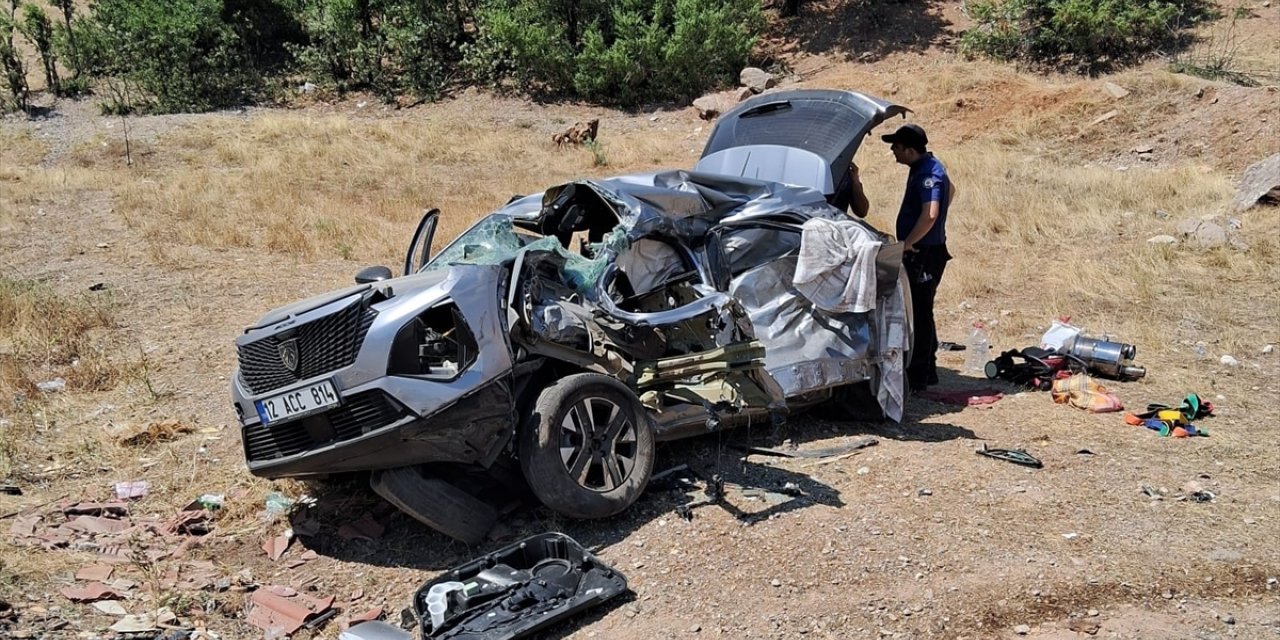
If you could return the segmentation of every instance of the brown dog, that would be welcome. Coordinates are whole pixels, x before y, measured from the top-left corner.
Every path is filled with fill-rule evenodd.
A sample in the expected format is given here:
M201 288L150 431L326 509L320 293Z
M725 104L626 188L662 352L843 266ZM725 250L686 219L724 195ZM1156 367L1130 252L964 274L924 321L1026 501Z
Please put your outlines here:
M563 132L553 135L552 139L557 147L563 147L567 145L580 145L595 140L598 132L599 119L592 119L586 122L578 122L570 128Z

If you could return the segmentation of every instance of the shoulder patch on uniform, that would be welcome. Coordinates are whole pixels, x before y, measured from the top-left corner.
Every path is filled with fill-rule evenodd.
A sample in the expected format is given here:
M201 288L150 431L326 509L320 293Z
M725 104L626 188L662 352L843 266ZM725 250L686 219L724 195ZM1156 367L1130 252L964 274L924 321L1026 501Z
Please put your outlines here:
M939 182L937 178L931 177L927 177L923 182L923 188L930 189L936 186Z

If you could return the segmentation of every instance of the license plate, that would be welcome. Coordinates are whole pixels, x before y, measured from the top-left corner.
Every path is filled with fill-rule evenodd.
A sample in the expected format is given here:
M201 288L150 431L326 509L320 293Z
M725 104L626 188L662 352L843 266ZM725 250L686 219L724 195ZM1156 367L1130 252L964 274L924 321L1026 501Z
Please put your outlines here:
M254 402L262 424L269 424L318 412L339 404L339 398L331 381L327 380L295 389Z

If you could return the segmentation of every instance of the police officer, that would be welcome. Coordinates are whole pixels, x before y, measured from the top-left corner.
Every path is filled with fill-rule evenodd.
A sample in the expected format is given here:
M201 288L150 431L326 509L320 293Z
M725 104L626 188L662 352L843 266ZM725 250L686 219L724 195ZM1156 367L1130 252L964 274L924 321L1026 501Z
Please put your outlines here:
M914 352L907 373L909 388L918 391L938 382L936 356L938 344L933 308L937 289L947 263L951 258L946 246L946 224L949 207L957 191L944 166L927 148L928 139L924 130L916 124L906 124L882 138L890 147L896 161L909 167L905 192L896 222L897 237L904 245L904 266L908 275L913 306ZM861 185L855 173L850 176L854 191L861 193ZM852 201L859 201L856 193Z

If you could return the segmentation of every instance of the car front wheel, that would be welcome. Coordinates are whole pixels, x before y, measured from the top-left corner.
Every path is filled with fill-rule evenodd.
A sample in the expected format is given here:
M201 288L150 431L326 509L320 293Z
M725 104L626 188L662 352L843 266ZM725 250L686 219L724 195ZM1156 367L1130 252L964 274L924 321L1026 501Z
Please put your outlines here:
M632 391L616 379L592 373L567 376L542 391L530 416L522 429L519 454L522 470L532 490L539 500L556 512L575 518L601 518L619 513L634 503L644 489L652 472L655 446L653 432L645 413Z

